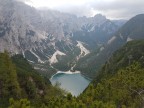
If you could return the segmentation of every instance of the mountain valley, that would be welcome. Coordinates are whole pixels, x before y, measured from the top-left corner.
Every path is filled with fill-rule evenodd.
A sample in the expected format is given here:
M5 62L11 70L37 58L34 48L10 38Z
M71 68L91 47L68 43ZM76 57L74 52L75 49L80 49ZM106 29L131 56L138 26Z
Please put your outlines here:
M123 19L117 20L108 19L107 17L101 14L97 14L92 17L80 16L49 9L38 9L23 2L23 0L0 0L0 108L143 108L144 104L144 14L138 14L128 20ZM60 87L62 86L67 86L70 90Z

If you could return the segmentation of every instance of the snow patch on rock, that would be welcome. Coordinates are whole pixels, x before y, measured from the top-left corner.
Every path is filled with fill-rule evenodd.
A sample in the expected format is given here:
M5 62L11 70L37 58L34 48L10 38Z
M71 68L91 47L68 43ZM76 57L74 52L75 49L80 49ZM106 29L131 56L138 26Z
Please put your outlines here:
M56 73L60 73L71 74L76 74L81 72L79 71L71 72L70 69L69 71L61 72L63 71L59 71Z
M22 54L25 59L25 55L23 50L22 49Z
M127 38L127 42L134 40L133 39L129 37Z
M82 72L78 71L72 72L70 70L68 71L64 71L66 72L59 71L50 78L50 80L54 78L53 77L57 74L61 73L66 74L78 74Z
M60 55L62 55L60 56L65 55L66 55L66 54L57 50L51 57L49 60L50 64L53 64L58 62L57 57L55 56Z
M37 57L39 63L43 63L45 62L41 60L40 57L31 50L29 51L36 57Z
M104 47L102 47L101 46L100 51L103 51L104 49Z
M95 26L93 26L90 31L94 31L95 30Z
M79 47L81 51L81 55L80 53L79 57L82 57L90 53L90 51L85 48L82 43L83 42L77 41L78 42L77 47Z
M113 36L109 41L108 39L108 44L111 44L116 38L116 36Z
M34 63L33 61L27 59L29 62Z
M120 34L120 38L123 39L125 38Z

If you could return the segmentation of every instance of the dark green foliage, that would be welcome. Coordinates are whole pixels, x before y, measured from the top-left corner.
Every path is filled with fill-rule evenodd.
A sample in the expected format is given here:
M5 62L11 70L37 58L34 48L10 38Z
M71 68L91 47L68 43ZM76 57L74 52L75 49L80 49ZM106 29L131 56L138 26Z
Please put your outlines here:
M54 87L51 86L50 82L47 78L43 77L39 74L38 74L36 70L34 70L27 60L20 55L16 55L12 57L12 60L9 56L7 52L3 53L0 53L0 107L4 108L8 105L8 101L11 97L15 99L26 98L30 100L32 105L36 106L40 106L43 102L52 98L53 97L60 96L62 95L62 91L58 88ZM16 108L15 106L21 105L21 102L23 103L23 101L18 102L20 101L15 101L14 106L12 103L10 108ZM46 99L44 98L47 97ZM24 108L26 107L21 107ZM19 108L18 106L17 108Z
M23 97L26 97L33 100L34 99L42 99L44 95L47 96L47 95L50 96L50 95L54 96L55 94L55 97L58 93L57 94L55 93L59 91L59 94L61 94L60 90L56 89L52 87L51 86L50 82L46 77L42 77L41 75L37 73L37 71L33 69L33 67L29 64L27 60L20 55L17 55L12 57L13 63L15 63L17 67L16 69L17 69L18 80L23 91L22 90L23 94ZM51 94L49 93L50 91L51 93Z
M31 64L38 69L35 70L37 70L39 74L49 79L49 77L50 79L52 75L58 71L54 68L52 67L51 67L49 63L47 62L43 64L39 63L35 63L37 64L33 63Z
M93 85L90 85L87 90L86 90L84 94L81 95L81 98L91 98L91 101L89 101L86 103L90 105L90 102L92 102L92 104L95 100L100 102L109 104L115 106L114 108L119 107L125 106L129 108L134 108L141 107L141 106L143 103L143 97L144 77L144 69L138 64L140 63L134 63L134 64L124 69L122 69L118 71L112 76L110 74L106 74L101 79L99 83L93 82Z
M1 102L4 100L6 100L10 98L10 97L19 98L21 94L20 95L21 90L19 84L17 80L17 77L15 65L14 65L9 57L8 53L6 52L4 53L0 53L0 104L2 104Z
M105 75L103 74L109 74L113 75L115 73L120 69L126 67L136 61L141 63L142 66L144 66L144 40L136 40L138 41L133 41L129 42L120 49L116 51L113 55L105 64L102 68L101 71L100 71L97 79L99 79Z
M7 97L14 96L18 97L20 90L19 85L17 81L17 78L16 69L14 65L9 57L8 53L6 51L5 53L1 54L3 53L0 53L0 87L1 85L0 89L1 87L0 93L2 97L9 96ZM9 94L9 90L11 91Z
M67 100L70 100L68 101L72 100L72 96L69 92L67 95Z
M7 108L32 108L30 106L30 102L26 99L21 99L18 101L17 101L12 98L9 99L10 106Z

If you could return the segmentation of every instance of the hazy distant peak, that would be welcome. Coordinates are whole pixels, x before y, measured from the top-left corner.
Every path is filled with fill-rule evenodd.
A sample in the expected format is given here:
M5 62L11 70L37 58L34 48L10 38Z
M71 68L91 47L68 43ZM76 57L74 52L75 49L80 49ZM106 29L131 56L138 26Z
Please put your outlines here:
M97 14L93 17L94 19L95 20L96 20L100 22L106 21L107 20L106 16L105 16L101 14Z
M93 17L96 18L105 18L105 19L107 18L103 15L101 14L97 14Z

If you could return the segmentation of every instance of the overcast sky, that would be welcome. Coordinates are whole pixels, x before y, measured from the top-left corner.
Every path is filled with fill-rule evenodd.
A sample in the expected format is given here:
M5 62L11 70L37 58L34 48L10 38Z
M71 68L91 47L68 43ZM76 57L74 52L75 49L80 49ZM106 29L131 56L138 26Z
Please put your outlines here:
M78 16L89 16L87 17L94 16L96 14L100 13L104 15L108 18L115 19L128 19L138 14L144 13L144 0L31 0L31 4L30 2L27 2L30 0L25 0L28 4L33 5L33 6L38 8L41 7L47 7L51 9L57 10L63 12L65 12L77 15Z

